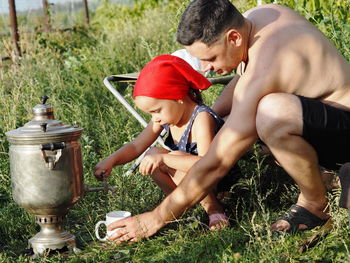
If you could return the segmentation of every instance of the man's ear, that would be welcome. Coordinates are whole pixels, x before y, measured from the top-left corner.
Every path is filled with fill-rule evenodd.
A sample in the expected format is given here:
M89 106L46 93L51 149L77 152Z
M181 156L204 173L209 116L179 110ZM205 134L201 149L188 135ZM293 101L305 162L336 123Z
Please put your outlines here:
M226 36L229 43L233 43L236 46L241 46L242 44L242 36L240 32L234 29L231 29L226 32Z

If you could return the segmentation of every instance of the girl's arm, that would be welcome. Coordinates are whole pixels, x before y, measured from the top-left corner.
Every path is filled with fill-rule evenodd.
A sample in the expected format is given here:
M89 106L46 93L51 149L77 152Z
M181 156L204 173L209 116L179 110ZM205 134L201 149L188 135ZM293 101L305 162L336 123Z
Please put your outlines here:
M157 138L160 134L163 128L158 124L151 121L147 126L135 139L128 143L124 145L105 159L101 161L95 166L94 173L95 177L100 180L102 179L102 174L109 176L113 167L119 165L127 163L135 159L143 153Z
M188 153L180 152L178 151L167 154L162 154L162 159L164 164L171 168L182 171L186 172L208 151L211 142L215 136L215 121L211 114L207 112L200 112L194 121L191 132L192 140L193 141L197 142L197 146L198 156L192 155Z

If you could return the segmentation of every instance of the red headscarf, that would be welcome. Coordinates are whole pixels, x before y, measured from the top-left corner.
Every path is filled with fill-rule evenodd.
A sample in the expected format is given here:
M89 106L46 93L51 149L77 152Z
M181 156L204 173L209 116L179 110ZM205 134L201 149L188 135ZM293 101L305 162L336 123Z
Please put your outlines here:
M161 99L171 99L175 100L182 99L187 95L190 88L201 90L209 88L211 84L207 79L195 70L184 60L178 57L170 55L159 55L151 61L142 69L134 87L133 97L143 96Z

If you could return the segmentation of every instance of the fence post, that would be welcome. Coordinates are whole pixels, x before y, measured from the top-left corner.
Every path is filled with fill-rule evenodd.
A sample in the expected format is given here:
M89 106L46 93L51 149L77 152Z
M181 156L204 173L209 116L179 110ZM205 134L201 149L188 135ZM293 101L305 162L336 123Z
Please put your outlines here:
M12 32L12 37L15 51L18 56L21 56L21 51L19 43L19 38L18 27L16 11L15 0L8 0L9 6L10 21Z
M51 17L50 12L49 5L47 0L42 0L43 7L44 19L44 26L46 31L51 31Z
M85 15L85 24L88 25L89 25L89 13L88 4L87 0L83 0L84 11Z

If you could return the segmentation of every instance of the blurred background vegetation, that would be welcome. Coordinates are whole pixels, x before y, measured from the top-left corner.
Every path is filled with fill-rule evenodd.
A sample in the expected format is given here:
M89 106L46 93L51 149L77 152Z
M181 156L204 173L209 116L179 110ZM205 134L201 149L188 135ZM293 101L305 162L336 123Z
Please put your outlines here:
M149 60L158 55L172 52L182 47L176 43L175 37L178 20L190 0L134 0L131 5L117 5L109 1L101 1L91 13L91 25L86 28L78 18L70 31L58 32L38 32L30 34L21 34L21 49L25 52L19 60L3 63L0 68L0 254L0 262L24 262L39 261L26 256L27 240L38 231L33 216L27 213L12 200L8 154L9 144L6 139L5 132L21 127L32 118L31 110L39 101L41 95L46 94L50 97L48 102L55 107L55 118L67 124L75 124L85 128L81 140L83 152L84 178L86 185L100 185L91 174L96 163L136 136L143 128L117 101L101 82L106 76L139 71ZM124 176L130 165L115 168L108 182L117 186L117 195L98 193L89 193L75 205L66 218L66 228L76 235L83 252L78 255L64 253L42 258L40 262L253 262L350 262L349 243L349 224L345 212L338 207L339 191L330 192L331 210L335 223L333 231L313 248L301 254L297 252L300 244L308 234L276 236L267 229L282 211L290 206L297 196L297 189L285 173L255 152L251 159L239 161L243 174L232 190L232 196L225 201L225 208L233 223L231 228L212 233L208 231L206 216L198 206L184 215L179 221L169 225L154 237L136 244L119 246L97 243L93 233L95 223L103 218L106 212L118 209L126 209L135 214L151 210L165 197L148 177L142 176L137 173L133 176ZM275 2L288 6L300 13L323 32L349 61L350 21L350 4L348 0L284 0ZM0 55L13 57L12 44L8 35L1 35L0 40ZM33 30L40 25L42 17L38 14L36 19L21 18L27 29ZM205 92L205 101L210 105L223 87L219 85ZM131 104L132 85L118 84L117 88ZM256 1L232 1L242 12L256 5ZM58 12L54 19L58 27L63 26L67 14Z

